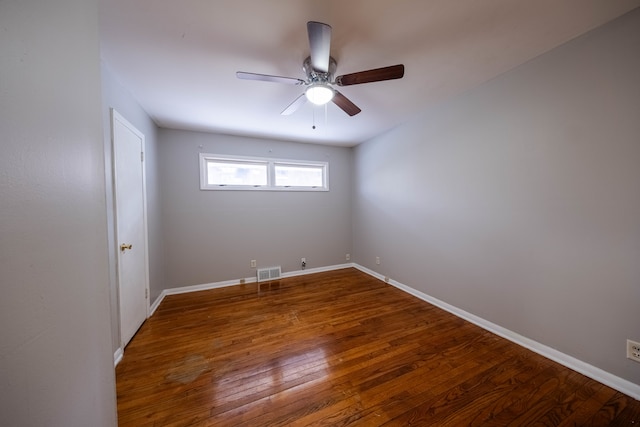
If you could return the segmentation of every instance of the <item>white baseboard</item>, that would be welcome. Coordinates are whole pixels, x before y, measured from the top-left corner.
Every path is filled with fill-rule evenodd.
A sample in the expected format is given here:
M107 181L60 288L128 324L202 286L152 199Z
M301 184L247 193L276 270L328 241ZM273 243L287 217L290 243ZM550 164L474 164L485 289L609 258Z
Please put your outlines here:
M350 263L347 264L343 264L324 267L313 268L282 273L282 278L285 278L299 276L316 273L325 272L354 267L354 264Z
M386 282L397 288L474 324L486 330L524 347L560 364L621 392L640 401L640 385L633 383L573 357L500 326L421 292L394 280L390 279ZM386 276L354 263L355 268L384 282Z
M114 367L115 367L119 364L123 357L123 350L121 347L117 349L114 354Z
M220 288L240 285L243 279L245 284L258 282L256 276L242 279L224 281L204 284L173 288L163 290L158 297L150 307L149 312L149 317L153 315L163 300L168 295L172 295ZM283 272L280 277L285 278L336 270L347 268L356 266L349 262L348 264L342 264L288 272Z
M147 318L151 317L155 312L165 297L166 295L165 291L163 290L160 295L156 298L149 308L149 312Z

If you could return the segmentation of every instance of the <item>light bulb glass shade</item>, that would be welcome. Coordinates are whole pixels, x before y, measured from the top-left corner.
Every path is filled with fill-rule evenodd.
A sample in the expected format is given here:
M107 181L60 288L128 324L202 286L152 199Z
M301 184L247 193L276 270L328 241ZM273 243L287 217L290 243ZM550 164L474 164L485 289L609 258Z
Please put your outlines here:
M323 84L312 84L306 89L305 94L308 100L312 103L318 105L323 105L331 101L334 95L334 91L329 85Z

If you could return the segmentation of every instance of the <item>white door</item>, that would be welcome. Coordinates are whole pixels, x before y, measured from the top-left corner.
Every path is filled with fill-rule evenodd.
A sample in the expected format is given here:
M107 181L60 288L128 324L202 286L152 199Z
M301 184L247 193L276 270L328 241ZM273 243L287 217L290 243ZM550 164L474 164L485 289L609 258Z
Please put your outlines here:
M120 324L120 336L122 348L129 342L147 317L148 313L148 284L147 239L144 160L145 136L112 108L112 125L113 147L116 237Z

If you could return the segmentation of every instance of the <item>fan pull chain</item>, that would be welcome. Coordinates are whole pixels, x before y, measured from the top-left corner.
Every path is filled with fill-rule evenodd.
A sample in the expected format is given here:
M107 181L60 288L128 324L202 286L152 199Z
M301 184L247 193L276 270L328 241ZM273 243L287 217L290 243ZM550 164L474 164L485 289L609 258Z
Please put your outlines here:
M328 125L328 104L324 104L324 119L325 130L327 129ZM314 130L316 129L315 118L315 113L316 109L315 105L312 109L312 129Z
M316 130L315 121L315 109L316 108L312 107L312 129Z

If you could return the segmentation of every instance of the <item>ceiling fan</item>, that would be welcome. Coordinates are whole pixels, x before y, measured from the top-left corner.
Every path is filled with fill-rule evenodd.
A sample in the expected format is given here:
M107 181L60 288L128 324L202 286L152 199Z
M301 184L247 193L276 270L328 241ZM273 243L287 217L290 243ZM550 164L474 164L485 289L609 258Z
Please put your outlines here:
M237 71L236 76L240 79L262 81L306 86L305 91L280 113L289 116L305 104L307 100L317 105L323 105L331 101L351 117L359 113L362 110L341 93L331 86L345 86L389 80L403 78L405 65L401 64L343 75L333 78L337 65L334 58L330 56L331 32L331 26L319 22L309 21L307 27L310 49L310 56L305 59L302 67L307 77L305 80L293 78Z

